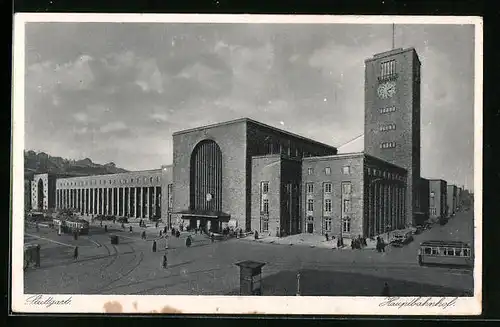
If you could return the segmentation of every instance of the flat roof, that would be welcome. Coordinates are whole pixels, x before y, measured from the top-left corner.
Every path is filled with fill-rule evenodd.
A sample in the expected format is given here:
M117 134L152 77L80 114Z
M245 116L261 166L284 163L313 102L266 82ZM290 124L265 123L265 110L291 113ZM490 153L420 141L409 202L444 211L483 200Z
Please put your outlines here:
M407 171L404 167L401 167L397 165L393 164L382 159L365 153L366 152L354 152L350 153L345 153L341 154L324 156L304 157L303 160L307 160L338 159L361 157L361 156L377 161L382 162L394 168L401 169Z
M240 123L244 122L251 123L255 125L269 129L279 133L293 137L301 140L332 149L337 150L337 148L333 146L296 134L274 127L257 121L246 117L245 118L241 118L233 120L217 123L207 125L175 132L171 135L178 135L201 130L211 128Z
M420 63L420 60L417 53L415 48L414 47L410 47L408 48L397 48L375 54L370 58L365 59L365 62L371 61L379 59L401 53L413 51L416 55L419 63Z
M106 174L94 175L87 175L83 176L67 177L57 178L58 180L63 179L67 179L86 178L92 177L94 178L107 177L119 175L133 174L137 173L156 172L161 172L161 169L151 169L149 170L129 171L125 172L115 173Z

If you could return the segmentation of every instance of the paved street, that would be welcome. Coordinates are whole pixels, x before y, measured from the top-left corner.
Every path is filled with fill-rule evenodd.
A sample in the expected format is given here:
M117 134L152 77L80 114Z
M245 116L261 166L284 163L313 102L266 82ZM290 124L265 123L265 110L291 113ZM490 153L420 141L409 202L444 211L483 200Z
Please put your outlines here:
M165 239L159 239L159 231L153 227L147 228L148 240L141 240L140 229L135 225L133 234L122 230L117 223L106 235L102 227L92 226L89 236L82 236L76 241L67 235L58 236L56 231L42 228L38 232L30 228L25 231L25 242L38 243L42 246L41 268L28 269L25 274L25 293L152 294L217 295L238 294L239 280L239 270L233 263L244 260L253 260L265 262L263 269L263 295L296 295L296 273L301 272L301 295L339 295L380 296L385 281L390 285L391 295L459 296L473 289L473 279L471 270L421 267L417 264L418 245L422 240L433 239L460 240L471 242L473 228L472 211L464 213L460 213L444 226L435 225L432 229L415 236L415 241L403 248L389 248L385 254L370 250L336 250L296 245L265 244L247 240L234 239L212 243L205 236L193 235L194 243L189 249L185 245L186 232L179 239L169 236L168 269L162 269L161 263L165 250ZM110 245L109 234L120 235L120 244ZM73 245L79 245L79 260L73 261ZM152 253L152 241L157 238L158 252Z

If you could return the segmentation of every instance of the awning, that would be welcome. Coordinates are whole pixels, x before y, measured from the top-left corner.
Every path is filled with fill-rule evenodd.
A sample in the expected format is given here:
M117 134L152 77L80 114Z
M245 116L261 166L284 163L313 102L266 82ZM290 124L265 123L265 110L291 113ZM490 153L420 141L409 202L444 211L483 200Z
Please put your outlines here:
M205 218L215 219L228 220L231 218L230 214L220 211L213 211L193 210L183 210L185 211L175 212L175 214L181 214L183 219L188 219L196 217Z

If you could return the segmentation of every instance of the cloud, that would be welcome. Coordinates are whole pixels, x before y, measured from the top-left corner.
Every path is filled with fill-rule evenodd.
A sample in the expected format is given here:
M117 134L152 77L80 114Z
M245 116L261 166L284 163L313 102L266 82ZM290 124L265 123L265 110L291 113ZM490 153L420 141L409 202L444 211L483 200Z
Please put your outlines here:
M120 131L125 130L128 128L126 124L120 121L115 121L117 122L111 122L101 127L100 130L103 133L107 133Z
M74 117L76 121L84 123L88 121L88 115L86 113L82 112L77 112L79 113L76 113L72 116Z

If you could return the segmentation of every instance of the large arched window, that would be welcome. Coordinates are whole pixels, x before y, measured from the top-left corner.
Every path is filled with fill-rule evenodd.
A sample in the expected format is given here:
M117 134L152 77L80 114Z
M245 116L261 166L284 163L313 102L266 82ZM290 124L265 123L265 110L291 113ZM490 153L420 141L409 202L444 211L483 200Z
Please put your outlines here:
M43 204L44 196L44 189L43 180L41 179L39 179L37 187L37 204L38 210L42 210L44 208Z
M222 153L216 142L212 140L204 140L197 144L191 155L190 176L190 206L192 210L213 211L222 211Z

